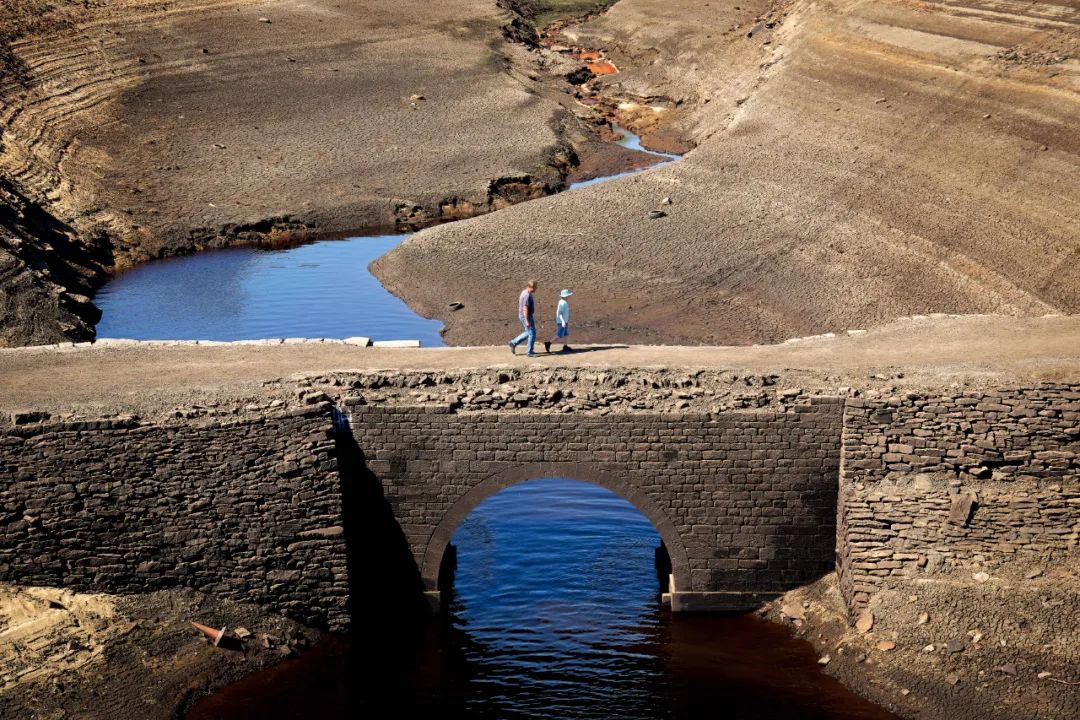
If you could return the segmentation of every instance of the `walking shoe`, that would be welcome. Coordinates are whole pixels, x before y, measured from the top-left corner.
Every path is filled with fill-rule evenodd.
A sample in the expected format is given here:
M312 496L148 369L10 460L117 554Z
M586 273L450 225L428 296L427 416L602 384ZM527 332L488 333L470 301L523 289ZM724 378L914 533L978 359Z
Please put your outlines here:
M533 352L534 353L527 353L527 357L538 357L538 354Z
M509 342L509 346L513 355L516 355L516 346L513 342Z
M568 345L564 345L561 352L572 352L572 348Z
M550 341L545 341L543 344L545 349L545 353L550 353L550 349L551 343Z

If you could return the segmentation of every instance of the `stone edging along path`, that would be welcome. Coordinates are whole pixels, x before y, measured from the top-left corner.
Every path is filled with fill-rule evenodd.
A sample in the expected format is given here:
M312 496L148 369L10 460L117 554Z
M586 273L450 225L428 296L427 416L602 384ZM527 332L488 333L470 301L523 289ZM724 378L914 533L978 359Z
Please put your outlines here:
M187 347L307 345L346 345L358 347L393 348L421 348L421 341L409 339L375 340L362 335L344 338L304 337L282 337L223 341L217 340L181 339L140 340L124 338L104 338L83 342L66 342L5 348L0 346L0 354L31 352L67 351L94 348L135 347ZM742 347L751 348L784 346L845 336L864 336L871 330L865 329L848 329L841 331L789 338L775 345L754 344L743 346L683 346L696 348L715 347ZM963 314L932 313L924 315L901 316L884 327L927 321L1006 318L1014 317L991 314ZM1054 314L1045 315L1042 319L1069 318L1074 316ZM447 346L447 348L462 348L465 346Z

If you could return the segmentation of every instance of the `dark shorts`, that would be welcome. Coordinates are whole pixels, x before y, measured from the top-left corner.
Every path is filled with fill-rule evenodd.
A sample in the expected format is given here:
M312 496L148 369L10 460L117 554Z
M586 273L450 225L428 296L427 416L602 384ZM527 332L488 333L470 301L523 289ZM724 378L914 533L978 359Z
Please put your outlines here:
M559 338L568 337L569 334L569 330L568 326L558 325L557 330L556 337Z

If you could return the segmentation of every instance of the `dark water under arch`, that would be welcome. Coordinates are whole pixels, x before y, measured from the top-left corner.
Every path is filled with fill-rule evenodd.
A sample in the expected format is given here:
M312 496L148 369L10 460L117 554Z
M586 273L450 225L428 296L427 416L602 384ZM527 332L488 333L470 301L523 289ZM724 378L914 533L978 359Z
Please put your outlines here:
M781 720L882 720L893 716L861 699L821 672L814 648L755 616L672 615L661 607L654 553L660 538L648 520L626 500L599 486L567 479L538 479L509 487L482 501L454 532L456 565L446 613L431 623L404 681L368 682L380 659L359 631L351 641L333 637L303 657L241 681L196 705L188 720L212 718L345 718L381 703L456 718L586 718L630 720L637 718ZM377 612L359 621L377 627L381 619Z

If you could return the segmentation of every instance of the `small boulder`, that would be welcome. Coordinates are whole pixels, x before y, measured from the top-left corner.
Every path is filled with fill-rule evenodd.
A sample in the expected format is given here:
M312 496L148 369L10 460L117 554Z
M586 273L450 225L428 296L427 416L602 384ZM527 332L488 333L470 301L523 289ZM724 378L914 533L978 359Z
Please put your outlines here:
M798 620L805 620L805 610L801 605L793 604L786 604L781 607L781 614L789 619Z

